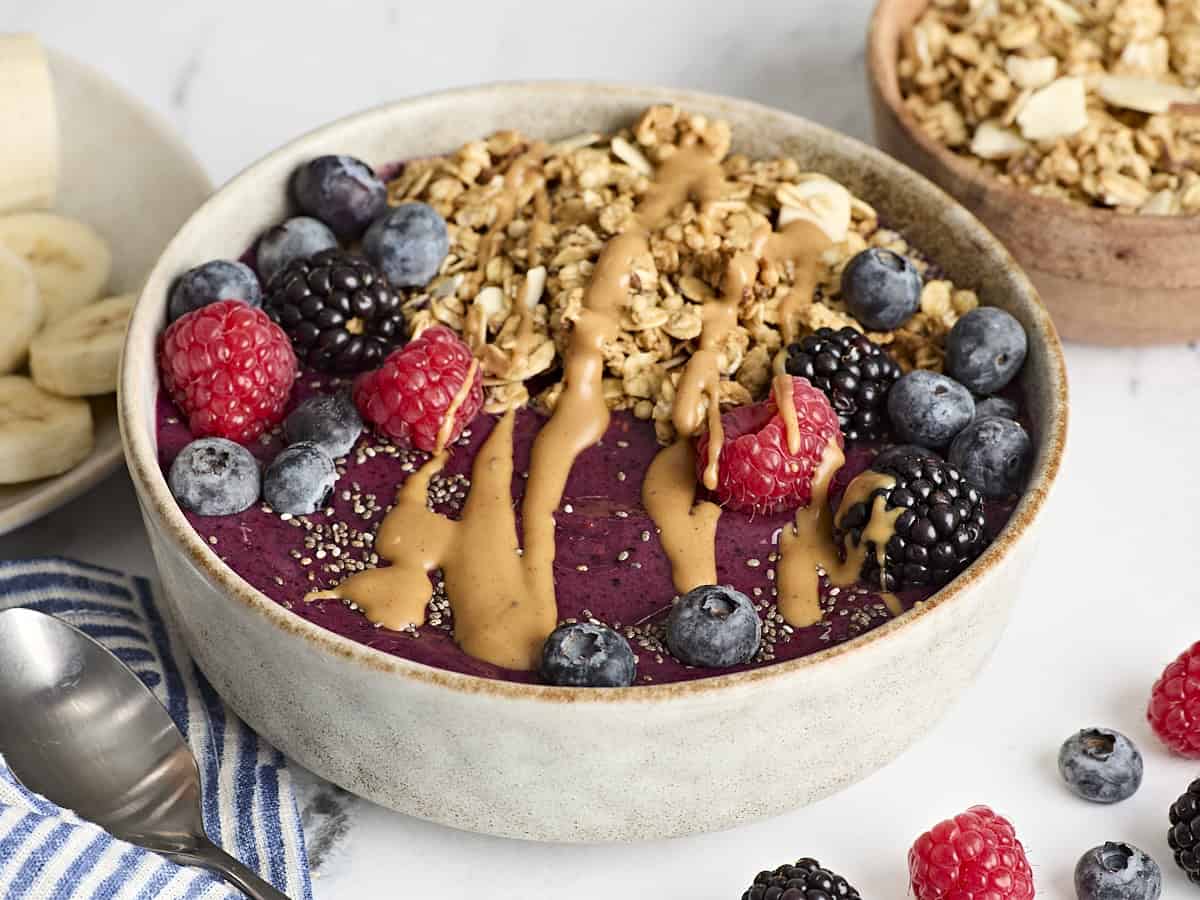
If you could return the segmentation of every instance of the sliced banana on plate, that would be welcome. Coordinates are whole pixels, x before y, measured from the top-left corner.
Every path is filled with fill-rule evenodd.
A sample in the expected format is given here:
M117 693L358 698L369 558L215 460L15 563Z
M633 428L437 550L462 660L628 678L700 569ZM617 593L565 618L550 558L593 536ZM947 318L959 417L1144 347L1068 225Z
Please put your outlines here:
M43 320L43 310L33 270L21 257L0 245L0 374L6 374L15 370L25 362L30 345Z
M43 48L32 34L1 34L0 39L0 120L3 136L0 140L0 211L47 208L52 205L55 196L59 163L57 114L51 75Z
M120 358L129 317L136 299L134 293L109 298L83 308L39 333L30 346L30 369L33 380L39 387L60 395L75 397L99 395L115 392Z
M0 484L14 484L57 475L67 471L87 458L93 448L94 441L91 408L86 400L59 397L43 390L26 377L9 375L0 377Z
M45 310L46 324L52 324L65 318L75 311L95 301L103 292L111 271L111 253L106 243L94 229L84 223L57 214L45 212L31 212L0 216L0 243L26 260L33 270Z

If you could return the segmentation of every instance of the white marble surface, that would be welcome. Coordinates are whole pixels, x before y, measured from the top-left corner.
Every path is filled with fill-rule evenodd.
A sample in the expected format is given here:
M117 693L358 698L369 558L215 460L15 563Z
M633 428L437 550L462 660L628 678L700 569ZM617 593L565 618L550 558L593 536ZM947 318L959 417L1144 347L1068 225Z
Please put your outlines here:
M975 802L988 802L1013 817L1030 851L1041 897L1070 899L1073 864L1083 850L1106 839L1133 841L1164 865L1167 898L1189 891L1171 863L1165 841L1167 805L1196 773L1195 765L1166 756L1142 722L1146 695L1161 666L1200 634L1200 598L1192 574L1200 539L1195 451L1200 435L1200 355L1189 347L1117 352L1070 346L1073 410L1068 464L1043 530L1041 552L1004 642L974 688L930 736L884 772L813 808L723 834L634 846L579 847L524 844L464 834L398 816L312 781L305 789L319 900L371 897L736 897L757 870L813 854L850 877L869 898L905 896L907 847L921 829ZM743 95L804 114L863 138L870 134L861 72L867 0L706 4L695 0L411 3L365 0L352 4L215 0L184 4L138 0L117 4L8 0L0 28L37 31L48 42L98 66L169 119L218 182L293 135L348 112L413 93L488 80L565 77L662 83ZM0 542L2 557L58 553L146 574L153 570L128 481L123 472L61 512ZM1089 807L1064 793L1053 766L1058 743L1072 731L1091 724L1117 727L1135 737L1147 755L1147 781L1136 798L1112 810Z

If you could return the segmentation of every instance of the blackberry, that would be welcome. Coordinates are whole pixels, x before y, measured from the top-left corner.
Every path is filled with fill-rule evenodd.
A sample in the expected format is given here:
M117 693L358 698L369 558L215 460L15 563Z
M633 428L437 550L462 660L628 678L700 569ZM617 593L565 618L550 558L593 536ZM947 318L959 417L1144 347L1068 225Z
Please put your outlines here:
M1200 778L1191 783L1186 792L1171 806L1169 815L1171 826L1167 842L1174 853L1176 863L1186 874L1192 883L1200 885Z
M401 306L401 296L367 260L337 249L329 249L290 262L269 280L264 307L269 316L287 332L301 360L318 370L339 373L354 373L378 367L390 351L404 343L406 331Z
M861 441L879 438L887 428L886 403L888 391L901 374L898 365L883 348L847 325L837 331L824 327L787 348L786 371L792 375L805 377L827 396L839 419L845 438L850 441Z
M742 900L820 900L834 900L840 898L860 899L860 893L840 876L822 867L814 859L801 859L793 865L784 865L771 872L760 872L749 889L744 892Z
M873 463L872 470L894 477L894 487L874 489L864 501L852 504L836 522L838 539L844 543L848 535L857 544L870 521L876 497L883 494L886 510L904 509L894 521L894 532L885 545L884 564L881 569L875 542L868 540L861 575L863 580L887 591L918 587L941 587L963 570L983 549L986 543L984 506L980 493L952 465L935 458L910 455Z

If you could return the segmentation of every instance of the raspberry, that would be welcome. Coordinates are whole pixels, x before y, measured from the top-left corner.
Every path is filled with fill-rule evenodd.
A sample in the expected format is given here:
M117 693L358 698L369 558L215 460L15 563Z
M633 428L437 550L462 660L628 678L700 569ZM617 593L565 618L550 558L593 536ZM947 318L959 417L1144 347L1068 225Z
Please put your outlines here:
M733 509L760 512L775 512L788 507L805 506L811 501L812 478L831 439L844 446L837 416L826 397L803 377L793 377L792 381L794 402L801 439L800 452L794 456L788 451L786 429L773 395L763 402L737 408L721 416L724 440L719 459L718 482L715 492L721 504ZM709 437L706 432L696 443L697 472L702 477L707 461Z
M222 300L182 315L165 330L160 344L159 365L164 386L176 405L187 415L192 434L197 437L216 436L247 443L281 420L297 373L297 362L287 335L261 311L237 300Z
M1147 715L1154 732L1172 751L1187 758L1200 759L1200 641L1185 651L1165 669L1153 688Z
M469 348L446 326L435 326L426 330L405 347L390 354L378 370L361 375L355 383L354 400L363 418L398 444L432 452L436 450L440 431L450 406L463 385L473 361ZM482 406L482 377L476 368L471 386L457 410L446 445L457 439Z
M1032 872L1023 848L1011 823L985 806L976 806L953 818L940 823L917 839L909 854L911 889L918 900L1032 900L1034 892Z

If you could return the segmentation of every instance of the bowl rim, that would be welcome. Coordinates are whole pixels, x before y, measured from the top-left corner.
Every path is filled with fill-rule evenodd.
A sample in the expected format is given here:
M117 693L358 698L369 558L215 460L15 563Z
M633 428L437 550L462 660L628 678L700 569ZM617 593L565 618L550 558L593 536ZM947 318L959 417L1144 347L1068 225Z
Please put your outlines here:
M964 573L919 606L857 637L820 652L744 671L673 682L601 689L561 687L509 681L450 671L379 651L306 620L251 586L223 561L189 524L169 492L151 437L155 430L138 402L125 402L154 367L153 350L160 310L142 294L131 318L120 374L119 417L130 473L137 487L147 519L155 518L174 550L232 599L276 628L304 639L317 651L330 654L379 673L399 675L428 686L505 699L561 703L640 703L700 695L778 680L889 640L960 597L995 569L1034 523L1060 470L1066 442L1068 412L1067 373L1061 344L1049 315L1028 278L995 237L942 189L876 148L800 117L750 101L708 93L645 85L563 81L504 81L433 92L381 105L339 119L297 137L246 167L201 206L168 244L154 271L171 255L181 234L227 192L251 183L259 170L301 142L337 133L341 128L432 104L445 104L461 97L487 95L502 103L507 96L538 92L547 97L583 91L675 103L686 108L690 104L737 110L817 133L867 159L872 168L919 181L920 187L963 215L962 222L978 231L978 241L994 250L1033 301L1033 332L1049 353L1051 399L1043 441L1048 451L1035 464L1027 489L1002 532Z
M869 23L866 47L866 68L869 81L892 115L903 127L907 137L963 181L982 188L999 199L999 205L1025 208L1032 213L1065 220L1062 224L1084 224L1095 227L1117 226L1140 229L1139 239L1150 239L1154 235L1168 230L1177 236L1183 228L1200 236L1200 215L1188 216L1121 212L1114 209L1092 207L1058 198L1041 196L1002 181L979 163L958 154L929 136L902 102L897 71L897 54L883 42L883 21L901 0L877 0ZM932 0L923 0L926 9Z

